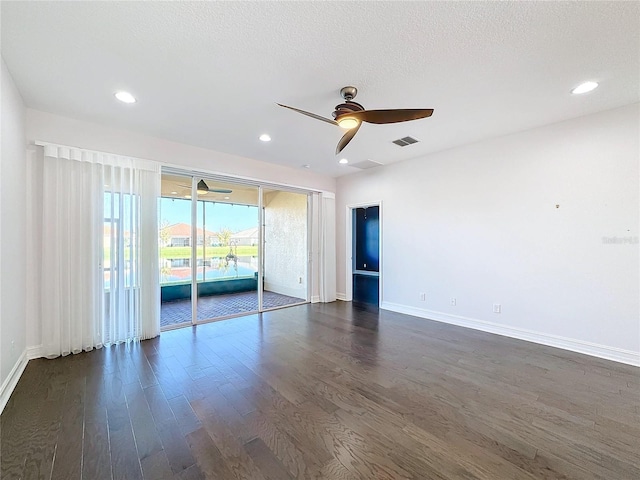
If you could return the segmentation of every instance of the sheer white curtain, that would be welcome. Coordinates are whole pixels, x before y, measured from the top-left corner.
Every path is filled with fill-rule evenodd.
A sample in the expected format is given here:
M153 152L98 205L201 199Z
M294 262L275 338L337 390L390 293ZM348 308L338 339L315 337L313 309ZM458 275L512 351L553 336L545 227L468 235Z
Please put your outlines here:
M41 303L43 356L50 357L69 354L120 342L150 338L158 335L160 330L157 213L158 198L160 193L160 166L154 162L52 145L44 145L42 225Z
M319 297L320 302L332 302L336 300L336 247L335 224L335 196L331 193L326 192L318 194L320 233L319 244L319 271L320 275L319 284Z

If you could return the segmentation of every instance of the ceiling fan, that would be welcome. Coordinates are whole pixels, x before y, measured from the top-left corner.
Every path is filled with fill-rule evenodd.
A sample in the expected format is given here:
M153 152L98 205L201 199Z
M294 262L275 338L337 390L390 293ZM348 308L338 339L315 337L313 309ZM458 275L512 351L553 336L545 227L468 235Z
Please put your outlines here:
M209 188L205 181L201 179L197 185L197 194L203 195L209 193L215 193L228 194L232 193L232 189L213 188ZM179 184L179 186L186 188L191 189L191 185Z
M395 123L419 119L429 117L433 114L434 109L399 109L377 110L365 110L363 106L353 101L357 93L357 88L352 86L346 86L341 89L340 94L346 102L336 106L335 110L332 114L334 120L329 119L306 111L278 103L279 106L290 109L313 118L335 125L348 130L345 135L341 138L336 148L336 155L342 151L353 138L359 129L362 122L377 124L382 124Z

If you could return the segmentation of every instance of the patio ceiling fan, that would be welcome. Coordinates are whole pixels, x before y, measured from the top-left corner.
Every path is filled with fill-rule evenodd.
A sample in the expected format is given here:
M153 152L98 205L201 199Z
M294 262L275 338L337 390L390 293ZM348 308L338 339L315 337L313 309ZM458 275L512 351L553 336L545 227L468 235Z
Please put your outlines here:
M354 137L363 122L377 124L385 124L402 122L420 119L430 117L433 113L434 109L398 109L376 110L365 110L362 105L353 101L357 94L357 88L352 86L346 86L341 89L340 94L346 102L336 106L335 110L332 114L334 120L323 117L316 114L278 103L279 106L290 109L302 114L340 127L348 130L340 140L336 148L336 155L340 153Z
M197 193L203 195L209 193L213 193L228 194L232 193L232 189L214 188L209 188L205 181L201 179L197 185ZM180 186L186 188L191 189L191 185L181 184L177 184Z

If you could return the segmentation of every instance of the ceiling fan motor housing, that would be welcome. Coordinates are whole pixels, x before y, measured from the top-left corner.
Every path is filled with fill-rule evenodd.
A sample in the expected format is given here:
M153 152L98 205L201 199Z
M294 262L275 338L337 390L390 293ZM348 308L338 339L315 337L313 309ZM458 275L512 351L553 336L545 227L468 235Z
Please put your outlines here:
M347 101L346 103L340 104L335 107L335 111L332 114L333 118L336 119L340 116L346 114L365 110L364 107L358 103L351 101Z

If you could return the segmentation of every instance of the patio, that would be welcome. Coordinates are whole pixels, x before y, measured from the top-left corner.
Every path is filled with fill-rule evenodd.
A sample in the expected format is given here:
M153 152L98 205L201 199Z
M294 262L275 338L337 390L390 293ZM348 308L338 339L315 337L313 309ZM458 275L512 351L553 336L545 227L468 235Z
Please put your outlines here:
M209 319L258 311L258 298L257 291L199 297L198 302L198 319ZM181 299L167 302L161 302L161 329L174 325L191 322L191 299ZM305 302L303 298L298 298L265 291L263 297L264 309L276 308Z

